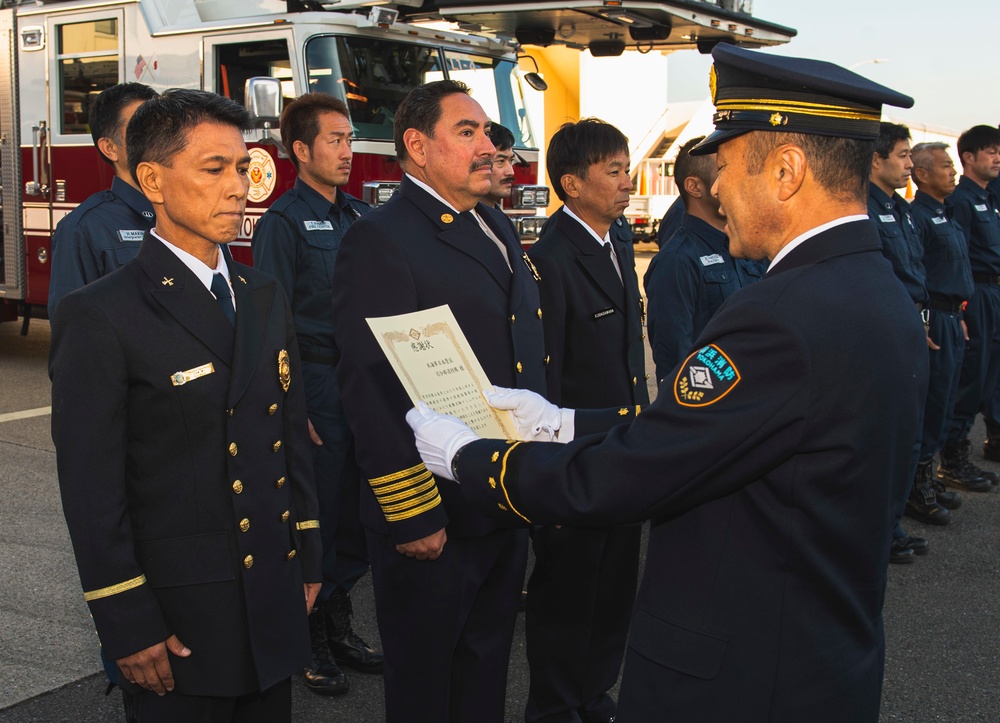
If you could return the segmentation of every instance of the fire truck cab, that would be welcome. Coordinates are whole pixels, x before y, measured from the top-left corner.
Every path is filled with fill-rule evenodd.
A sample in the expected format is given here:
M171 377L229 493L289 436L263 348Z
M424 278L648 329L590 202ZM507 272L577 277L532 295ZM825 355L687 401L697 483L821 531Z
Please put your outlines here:
M386 200L402 176L391 143L395 108L414 86L447 77L464 81L490 117L514 131L518 159L514 193L506 205L526 241L534 239L544 219L536 210L549 204L548 190L539 185L539 144L527 110L523 83L540 80L520 72L517 61L523 44L562 44L600 54L616 54L628 48L708 47L722 39L756 46L786 42L795 31L754 20L749 14L726 8L733 0L658 2L607 0L529 3L523 2L462 3L455 0L396 0L392 5L365 0L117 0L0 0L0 37L5 39L0 61L0 320L22 317L43 316L47 299L52 233L58 221L93 193L109 187L114 173L94 149L87 121L91 100L104 89L120 82L139 81L162 91L172 87L205 89L225 95L256 111L257 128L245 137L252 156L250 194L241 237L232 246L236 259L250 263L250 238L261 213L294 182L294 169L281 148L278 118L283 101L320 90L340 97L348 103L356 135L350 193L376 204Z

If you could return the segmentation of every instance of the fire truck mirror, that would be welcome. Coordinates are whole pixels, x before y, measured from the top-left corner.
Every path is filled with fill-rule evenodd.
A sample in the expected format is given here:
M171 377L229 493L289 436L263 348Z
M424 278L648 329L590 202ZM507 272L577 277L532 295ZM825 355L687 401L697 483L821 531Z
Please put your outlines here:
M253 77L246 80L245 93L245 103L256 128L272 128L277 126L280 117L282 100L281 82L277 79L269 77Z

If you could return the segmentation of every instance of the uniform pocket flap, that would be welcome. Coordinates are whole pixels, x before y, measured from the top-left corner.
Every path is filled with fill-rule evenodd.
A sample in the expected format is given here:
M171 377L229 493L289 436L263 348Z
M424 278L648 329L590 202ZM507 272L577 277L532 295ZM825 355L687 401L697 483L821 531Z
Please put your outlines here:
M688 629L663 620L638 607L632 619L628 644L634 651L653 662L681 673L705 680L713 679L720 671L728 644L725 639Z
M136 542L137 557L150 586L159 588L235 580L228 532L206 534Z

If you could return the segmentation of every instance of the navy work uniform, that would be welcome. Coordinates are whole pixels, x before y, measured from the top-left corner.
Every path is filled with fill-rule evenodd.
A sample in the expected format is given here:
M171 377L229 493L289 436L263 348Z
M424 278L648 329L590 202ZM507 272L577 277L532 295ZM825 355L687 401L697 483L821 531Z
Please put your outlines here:
M924 303L927 298L925 275L922 259L923 255L923 245L910 213L909 204L895 191L890 197L875 184L869 182L868 214L878 233L881 242L883 255L891 264L893 273L902 284L915 305L914 314L923 320ZM919 461L920 431L914 439L913 455L907 467L909 479L913 480ZM893 531L893 538L905 541L906 533L898 523ZM904 501L908 498L910 491L908 486L904 496ZM922 397L919 401L922 410L925 401Z
M928 298L925 304L925 314L928 318L929 336L941 349L930 351L930 373L921 440L920 461L927 462L943 448L948 423L956 398L965 349L965 338L961 323L964 306L973 294L974 288L966 243L960 227L948 214L945 205L922 191L917 191L910 209L924 246L924 265Z
M665 213L659 224L657 231L657 241L659 246L663 247L680 227L686 210L682 197L678 196Z
M51 320L60 300L67 294L115 270L134 258L146 231L154 227L155 221L153 207L140 191L115 176L110 189L93 194L61 220L54 231L51 244L51 271L48 300L48 313Z
M525 627L530 683L525 721L612 720L616 705L608 693L617 680L626 644L637 582L641 529L639 525L600 529L571 526L542 526L531 530L536 562L529 580ZM602 241L564 206L551 215L538 242L528 252L539 273L546 348L549 358L547 377L548 399L557 405L580 409L619 406L632 410L649 405L644 366L643 304L639 291L631 239L620 232L627 224L618 218Z
M369 568L364 533L358 514L361 475L355 460L353 439L344 413L335 370L337 349L334 338L332 302L334 267L342 238L352 223L371 209L367 204L339 190L334 204L298 178L293 187L274 202L260 219L254 231L253 254L255 266L275 277L289 298L301 357L308 416L323 444L313 446L314 469L320 506L320 519L324 553L324 584L316 604L324 603L337 589L348 592Z
M664 379L688 353L694 340L726 299L736 291L760 279L763 275L763 268L758 262L745 259L735 259L730 255L726 235L700 218L684 213L680 227L653 258L644 277L644 284L647 297L647 326L658 383Z
M997 211L997 201L992 192L963 175L954 191L946 200L946 205L961 229L966 241L975 289L968 302L964 316L969 334L954 411L946 437L946 445L964 445L977 415L982 410L987 420L999 420L996 412L989 409L1000 372L1000 218Z
M538 282L506 215L480 202L472 212L460 213L407 174L393 198L356 221L344 237L334 273L334 330L340 357L337 368L344 407L355 438L358 462L368 483L362 488L361 516L367 532L378 623L385 657L384 679L388 723L499 722L503 720L507 667L527 557L527 533L489 519L466 502L455 482L434 478L420 458L404 415L413 405L364 319L407 313L448 304L491 383L545 393L545 353ZM445 528L448 540L437 560L416 560L399 553L396 546L425 538Z

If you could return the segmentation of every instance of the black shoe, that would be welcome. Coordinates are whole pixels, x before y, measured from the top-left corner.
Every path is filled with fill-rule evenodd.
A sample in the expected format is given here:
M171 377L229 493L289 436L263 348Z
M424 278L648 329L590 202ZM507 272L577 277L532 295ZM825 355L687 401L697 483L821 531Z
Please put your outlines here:
M996 462L1000 462L1000 442L994 443L989 436L983 445L983 457L987 460Z
M310 690L321 695L339 695L348 692L349 684L344 674L331 657L323 614L315 608L308 616L312 654L312 664L303 671L306 685Z
M893 540L890 547L890 555L889 562L893 564L908 564L913 562L916 556L914 550L907 545L908 538L904 538L900 540Z
M929 550L929 541L924 538L907 535L904 541L907 548L913 551L914 555L921 556L928 554Z
M962 496L956 491L947 490L944 485L940 480L934 479L932 483L935 490L937 503L942 507L949 510L956 510L961 507L963 500Z
M968 455L971 444L967 439L959 444L946 444L941 453L941 463L936 473L936 478L949 487L976 492L987 492L993 489L991 482L980 474L981 471L969 462Z
M337 589L322 607L326 621L330 654L338 664L350 666L360 672L378 674L383 672L383 654L370 646L358 635L353 630L351 621L353 609L349 593Z
M905 510L905 515L922 523L941 526L948 525L951 521L950 511L936 502L929 504L924 503L916 498L911 494L906 503Z

